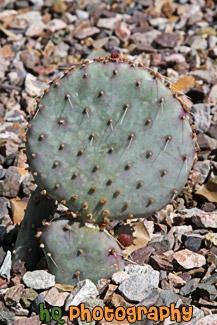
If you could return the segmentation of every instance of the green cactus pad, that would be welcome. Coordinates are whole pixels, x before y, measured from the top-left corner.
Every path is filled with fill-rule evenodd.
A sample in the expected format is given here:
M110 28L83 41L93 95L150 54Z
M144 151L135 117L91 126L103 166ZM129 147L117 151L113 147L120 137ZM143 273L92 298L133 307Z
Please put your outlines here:
M182 105L175 97L169 88L158 78L151 74L143 67L134 65L121 59L105 58L76 67L67 72L62 79L53 81L38 104L38 110L27 133L27 154L30 167L32 172L37 172L36 181L51 197L59 201L63 201L67 207L81 218L93 222L100 222L106 216L111 219L144 218L154 213L173 200L175 195L179 192L186 183L194 158L195 146L192 137L192 131L185 111Z
M113 273L124 269L124 263L121 250L114 238L106 231L99 231L97 227L91 224L87 225L87 224L84 225L78 222L73 222L63 217L59 217L58 219L54 219L51 223L44 228L41 238L41 243L44 244L44 251L50 272L55 275L56 282L64 284L76 285L78 281L88 278L96 284L99 279L107 277L110 277Z
M46 198L45 196L40 194L41 189L36 188L29 200L27 207L18 235L14 249L13 264L14 265L20 260L24 262L27 270L34 270L37 263L43 254L39 246L39 240L35 236L37 233L38 228L42 228L42 221L45 220L49 221L50 217L53 213L55 209L55 200Z

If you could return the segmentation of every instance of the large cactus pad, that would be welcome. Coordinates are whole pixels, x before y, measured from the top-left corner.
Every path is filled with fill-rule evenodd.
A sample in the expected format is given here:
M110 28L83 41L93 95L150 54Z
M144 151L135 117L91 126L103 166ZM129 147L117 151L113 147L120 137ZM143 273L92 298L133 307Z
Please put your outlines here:
M83 225L78 222L73 223L65 218L61 217L54 220L48 225L46 225L42 233L41 240L50 272L54 274L58 283L76 285L78 281L88 278L95 283L103 277L110 277L115 272L124 268L124 262L122 258L122 252L115 240L107 231L99 231L97 226L91 225Z
M144 67L135 65L122 59L115 60L108 58L92 62L87 62L79 67L72 67L62 79L53 81L38 104L37 114L33 120L27 134L27 154L31 170L34 174L36 181L45 192L53 198L64 202L68 208L75 212L84 220L101 221L106 215L111 219L126 219L130 217L147 217L170 202L185 184L194 159L194 143L192 139L192 131L188 121L187 115L182 105L162 81L149 73Z

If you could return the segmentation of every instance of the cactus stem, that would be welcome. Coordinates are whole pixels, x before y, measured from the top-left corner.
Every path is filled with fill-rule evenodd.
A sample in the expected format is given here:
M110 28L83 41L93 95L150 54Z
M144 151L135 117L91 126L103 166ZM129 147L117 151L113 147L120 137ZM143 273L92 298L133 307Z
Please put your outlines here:
M87 106L85 109L84 107L84 112L87 116L89 119L89 108Z
M70 104L71 108L73 108L73 105L71 101L71 98L70 93L69 95L67 92L66 97Z
M123 123L124 119L129 108L129 103L126 103L124 107L124 112L120 122L120 125Z
M48 252L47 254L48 258L49 256L50 258L56 267L58 268L58 266L54 260L51 254L51 253Z
M163 151L165 152L168 144L169 142L172 138L173 137L169 135L168 137L167 135L166 143Z

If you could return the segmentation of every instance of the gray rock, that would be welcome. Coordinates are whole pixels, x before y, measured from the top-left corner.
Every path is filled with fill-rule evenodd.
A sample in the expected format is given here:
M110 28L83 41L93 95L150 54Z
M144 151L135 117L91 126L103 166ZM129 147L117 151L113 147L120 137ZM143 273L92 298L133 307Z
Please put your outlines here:
M129 278L123 281L119 287L119 290L124 297L128 300L134 302L140 302L148 296L153 290L158 288L159 280L159 272L157 271L151 271L153 272L149 272L146 274L138 274L130 276Z
M5 175L5 179L1 181L0 182L0 195L11 197L16 197L18 194L20 187L22 176L19 171L17 167L13 166L10 166L7 170Z
M180 295L184 296L188 296L190 294L194 291L195 291L198 285L198 283L196 279L191 279L193 280L189 280L180 290Z
M200 103L202 104L197 104L193 105L192 110L192 114L193 112L196 128L201 132L207 132L210 126L211 121L210 120L210 105L208 104L204 104Z
M176 294L169 290L163 290L159 289L159 297L158 301L156 305L159 306L170 306L171 303L176 303L179 299L180 297Z
M0 271L0 275L2 278L6 278L9 283L10 279L10 272L12 264L11 259L11 252L8 250L2 265L1 266Z
M70 294L67 298L66 300L65 309L67 311L69 310L69 306L77 306L82 302L88 297L94 297L94 298L98 295L98 291L94 283L88 279L86 279L86 280L78 282L77 286L76 287Z
M198 171L200 174L200 184L203 184L207 177L210 171L210 160L206 160L202 161L197 161L195 165L194 166L194 170Z
M191 75L193 76L198 80L200 80L204 81L209 84L213 84L215 82L216 78L214 70L198 70L200 69L193 71L192 70Z
M217 314L211 314L213 315L209 315L203 318L202 318L195 323L194 325L212 325L217 324Z
M27 287L37 290L47 289L55 285L55 276L43 270L36 270L38 271L26 272L23 277L23 281Z

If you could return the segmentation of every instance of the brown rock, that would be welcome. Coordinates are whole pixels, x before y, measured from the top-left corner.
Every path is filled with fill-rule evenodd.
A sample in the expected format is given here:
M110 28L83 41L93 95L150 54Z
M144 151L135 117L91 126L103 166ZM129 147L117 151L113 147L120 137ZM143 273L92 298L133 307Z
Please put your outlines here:
M30 69L32 69L39 61L39 56L33 51L26 50L22 51L22 52L20 57L25 66L26 67Z
M74 34L74 37L80 40L83 39L84 39L91 36L96 34L100 32L100 29L95 27L87 27L89 28L85 28L78 32Z
M110 284L109 283L108 288L105 295L104 300L105 301L110 300L113 294L118 287L118 285Z
M120 306L123 306L125 308L131 307L135 305L131 304L124 299L121 295L114 293L111 300L111 304L116 308Z
M57 306L62 307L64 305L65 301L65 300L69 294L70 293L64 292L60 292L54 287L52 287L46 294L44 298L45 302L52 306Z
M158 255L154 255L150 257L150 259L149 264L156 270L161 270L172 271L173 269L173 265L171 263L167 261L165 256Z
M13 322L13 325L40 325L41 323L39 316L39 315L36 316L28 318L24 317L25 318L20 318L20 319Z
M182 78L181 78L176 82L172 84L172 89L173 93L178 93L180 92L185 93L187 92L194 87L195 81L195 79L191 76L186 76Z
M121 22L120 25L119 23L115 29L115 33L119 39L123 42L129 41L128 40L129 38L131 33L129 28L128 27L126 23Z
M169 283L172 284L173 287L178 288L179 288L186 284L186 281L179 276L172 273L169 273L168 276Z
M24 286L23 284L19 284L10 288L9 288L4 297L5 304L8 306L12 306L17 304L19 302L25 287Z
M143 265L145 261L147 261L149 257L155 250L154 248L150 246L146 246L138 249L131 253L129 259L136 263L140 265Z
M67 7L64 1L62 0L55 0L53 3L52 8L54 12L59 13L64 13L67 9Z
M0 182L0 195L5 196L12 197L16 197L18 194L20 188L20 184L22 176L18 168L13 166L11 166L7 169L6 173L5 178L4 180Z
M174 34L164 33L155 38L155 43L163 48L173 48L178 45L178 44L180 40L180 35L173 33Z
M166 2L166 4L165 2L161 8L162 13L168 18L172 16L173 12L173 9L170 3L168 2Z

